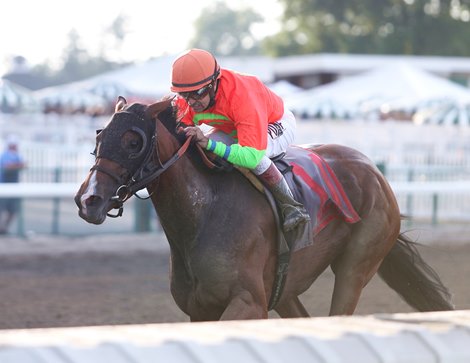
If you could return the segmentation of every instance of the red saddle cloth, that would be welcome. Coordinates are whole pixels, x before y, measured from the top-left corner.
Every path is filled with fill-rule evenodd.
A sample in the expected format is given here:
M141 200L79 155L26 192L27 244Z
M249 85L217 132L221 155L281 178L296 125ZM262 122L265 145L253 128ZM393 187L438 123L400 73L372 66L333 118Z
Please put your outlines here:
M316 153L300 147L294 146L288 149L286 155L280 160L275 162L277 166L284 175L296 199L303 204L309 213L311 218L311 228L314 236L318 233L332 221L337 218L341 218L348 223L355 223L361 220L359 216L351 204L349 199L334 172L326 162Z

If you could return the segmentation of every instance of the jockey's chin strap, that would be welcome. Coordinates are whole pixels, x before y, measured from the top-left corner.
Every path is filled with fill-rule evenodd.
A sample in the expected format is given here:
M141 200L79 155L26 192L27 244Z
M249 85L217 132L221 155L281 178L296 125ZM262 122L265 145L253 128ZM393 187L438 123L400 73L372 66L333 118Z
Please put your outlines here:
M140 199L147 199L151 197L152 193L147 197L141 197L136 193L140 190L144 188L163 173L171 166L182 157L187 150L192 140L192 136L189 136L184 143L167 162L162 163L158 154L158 148L153 147L154 145L150 148L151 152L148 153L141 166L133 175L127 184L123 184L117 188L115 195L110 199L118 205L112 209L119 209L116 214L107 213L107 217L116 218L122 216L124 202L128 200L133 195ZM155 149L157 154L158 164L156 167L149 167L150 162L154 155ZM110 175L109 173L101 168L95 166L92 169L98 170ZM155 142L155 138L154 136L152 143L153 145Z

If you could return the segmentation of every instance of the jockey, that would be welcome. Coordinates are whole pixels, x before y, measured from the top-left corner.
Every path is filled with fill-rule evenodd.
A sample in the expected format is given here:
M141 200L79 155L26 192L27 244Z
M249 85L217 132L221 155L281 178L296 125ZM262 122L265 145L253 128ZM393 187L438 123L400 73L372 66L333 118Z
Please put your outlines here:
M235 165L249 169L260 178L272 193L283 214L283 229L287 232L311 220L303 205L296 201L284 177L270 159L283 153L293 141L296 123L293 113L284 108L283 100L270 90L256 77L221 68L212 54L200 49L191 49L178 57L173 63L171 91L178 94L175 103L180 113L181 122L189 126L184 129L186 136L192 136L199 145ZM212 129L206 136L198 126L202 124L210 125Z

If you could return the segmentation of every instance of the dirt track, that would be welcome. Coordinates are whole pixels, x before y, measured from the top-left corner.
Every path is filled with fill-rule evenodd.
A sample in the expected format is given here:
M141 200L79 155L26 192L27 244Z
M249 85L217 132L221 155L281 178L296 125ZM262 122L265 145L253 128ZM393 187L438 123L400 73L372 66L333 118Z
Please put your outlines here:
M46 237L29 240L6 238L0 240L0 329L23 328L171 322L189 321L187 317L176 307L169 293L168 270L168 252L162 237L155 243L156 236L110 236L106 237L91 237L84 240ZM466 277L470 275L470 235L466 243L466 231L452 229L448 231L429 231L419 241L433 245L420 248L423 257L441 276L454 295L454 301L458 309L470 309L470 288ZM374 278L364 291L356 314L407 312L411 310L398 296L378 279ZM308 292L302 296L302 300L311 314L315 316L323 316L327 314L333 283L333 274L328 270L319 278ZM437 239L456 243L435 245Z

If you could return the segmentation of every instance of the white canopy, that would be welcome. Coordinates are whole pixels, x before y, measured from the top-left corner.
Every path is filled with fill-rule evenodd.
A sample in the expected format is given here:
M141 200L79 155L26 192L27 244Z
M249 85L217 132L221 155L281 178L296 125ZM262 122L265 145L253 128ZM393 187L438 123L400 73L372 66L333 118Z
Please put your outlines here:
M98 83L107 83L111 84L116 83L122 84L130 94L148 96L158 98L170 93L171 75L172 64L176 57L174 54L170 56L162 56L151 60L114 71L108 72L98 76L86 80L86 84L91 85ZM264 57L219 57L218 60L221 66L239 71L244 73L253 74L259 77L263 82L268 82L273 81L272 60Z
M417 108L417 112L413 116L413 122L420 124L431 124L454 125L470 126L470 102L460 102L449 100L444 100L441 102L436 102L429 104L424 104Z
M13 113L21 111L33 111L38 108L38 104L33 97L31 92L25 88L18 85L5 79L0 79L0 112L9 113Z
M123 96L129 95L151 97L158 98L169 93L170 83L170 73L171 67L174 57L166 56L162 56L146 62L133 65L124 68L109 72L103 74L86 80L86 84L91 88L96 87L97 84L120 84L126 90L126 94L120 94Z
M106 109L106 100L100 95L94 94L88 89L80 86L79 84L73 83L65 85L45 88L34 92L35 97L41 105L44 112L70 113L83 112L91 113Z
M128 99L153 100L158 99L170 93L171 73L172 64L176 55L159 57L146 62L133 65L86 79L81 81L36 91L35 94L43 103L55 101L67 104L76 103L88 104L94 102L101 105L103 99L107 102L114 102L120 94ZM272 81L273 75L271 64L272 60L262 57L221 57L217 60L224 67L231 68L241 72L255 74L262 80L266 82Z
M299 92L303 91L303 89L285 80L279 80L279 81L272 83L268 84L268 87L278 95L283 98L291 96Z
M444 102L454 102L460 104L470 103L470 89L413 67L404 62L393 63L358 75L347 77L326 85L314 88L295 95L286 99L287 106L297 113L308 117L327 118L357 117L378 119L382 115L392 112L403 112L409 114L415 113L418 108Z

